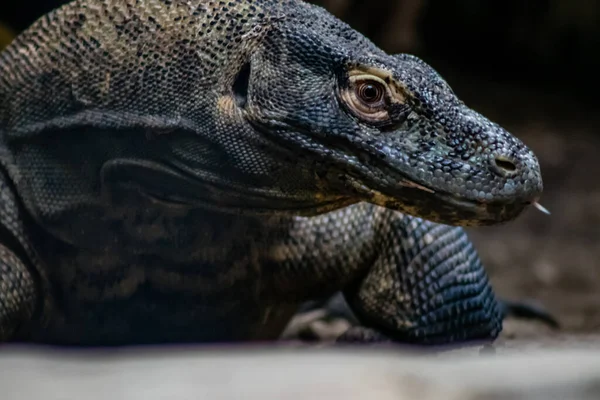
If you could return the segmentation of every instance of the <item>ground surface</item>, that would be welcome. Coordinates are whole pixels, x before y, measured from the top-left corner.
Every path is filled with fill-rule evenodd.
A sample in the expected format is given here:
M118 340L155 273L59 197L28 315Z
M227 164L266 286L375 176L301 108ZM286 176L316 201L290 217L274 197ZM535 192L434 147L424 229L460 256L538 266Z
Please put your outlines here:
M533 350L527 354L517 353L508 348L497 354L481 354L475 349L424 356L407 350L393 349L372 350L358 349L351 350L282 348L278 350L261 348L245 349L199 349L195 348L147 349L111 352L60 353L5 349L0 360L0 384L3 400L43 399L48 400L112 400L197 399L297 399L345 399L497 400L520 399L534 400L573 399L590 400L600 398L600 349L582 345L575 349Z

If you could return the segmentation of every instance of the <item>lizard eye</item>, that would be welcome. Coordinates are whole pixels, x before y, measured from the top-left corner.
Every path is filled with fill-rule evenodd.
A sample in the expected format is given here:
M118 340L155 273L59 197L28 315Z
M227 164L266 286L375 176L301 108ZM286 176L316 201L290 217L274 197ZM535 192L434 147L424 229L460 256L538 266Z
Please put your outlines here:
M385 82L377 77L369 75L357 75L350 76L347 88L342 91L342 99L347 109L357 117L367 122L377 124L384 124L390 121L388 109L390 102L390 90Z

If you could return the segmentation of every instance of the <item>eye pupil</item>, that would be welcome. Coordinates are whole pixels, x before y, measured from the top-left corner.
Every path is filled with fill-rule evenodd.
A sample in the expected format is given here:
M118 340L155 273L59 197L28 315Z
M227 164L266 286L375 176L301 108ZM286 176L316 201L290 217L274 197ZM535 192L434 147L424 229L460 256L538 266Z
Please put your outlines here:
M362 100L369 103L375 103L381 100L383 95L383 89L378 85L371 83L363 83L359 88L359 95Z
M374 86L370 85L367 85L365 89L365 97L370 98L368 99L376 98L377 96L377 90Z

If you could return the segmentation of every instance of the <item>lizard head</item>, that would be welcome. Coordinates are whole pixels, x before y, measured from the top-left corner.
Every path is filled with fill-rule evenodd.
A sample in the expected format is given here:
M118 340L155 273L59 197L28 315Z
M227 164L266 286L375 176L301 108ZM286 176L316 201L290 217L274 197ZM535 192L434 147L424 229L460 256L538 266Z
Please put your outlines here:
M405 54L388 55L339 20L308 5L303 12L280 23L266 38L260 49L252 55L247 68L251 69L244 114L253 127L284 147L294 149L295 157L313 163L322 198L347 197L366 201L438 222L456 225L488 225L515 219L529 204L536 202L542 191L542 178L537 158L527 146L500 126L467 106L459 99L448 84L433 68L417 57Z
M78 175L65 173L55 176L64 180L59 187L89 192L90 204L98 186L107 194L131 187L170 207L212 206L224 211L281 213L312 216L363 200L437 222L455 225L486 225L511 220L539 198L543 187L539 164L528 146L460 101L447 83L428 64L411 55L388 55L369 40L321 8L297 0L235 2L170 2L152 9L149 17L143 2L133 2L141 18L123 18L116 31L108 28L123 11L116 2L102 2L100 11L76 1L58 10L51 28L43 19L0 54L0 128L22 174L32 175L19 181L32 186L32 193L46 193L51 187L33 177L47 169L21 141L38 136L49 143L60 130L61 146L35 142L49 160L60 160L66 165L91 165ZM56 43L62 43L73 57L56 57ZM40 48L26 57L19 48Z

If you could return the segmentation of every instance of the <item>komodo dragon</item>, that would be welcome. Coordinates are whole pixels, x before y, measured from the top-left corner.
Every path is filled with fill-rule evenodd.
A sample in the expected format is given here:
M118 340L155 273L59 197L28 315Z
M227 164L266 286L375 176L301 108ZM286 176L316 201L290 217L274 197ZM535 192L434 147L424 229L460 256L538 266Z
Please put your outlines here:
M389 55L323 9L297 0L76 0L39 19L0 54L0 340L71 345L117 345L178 342L233 342L277 339L302 302L342 291L361 323L340 337L340 341L374 337L408 343L435 344L494 339L502 328L502 312L478 257L461 226L485 226L510 221L538 199L543 189L537 157L519 140L460 101L447 84L430 66L410 54Z

